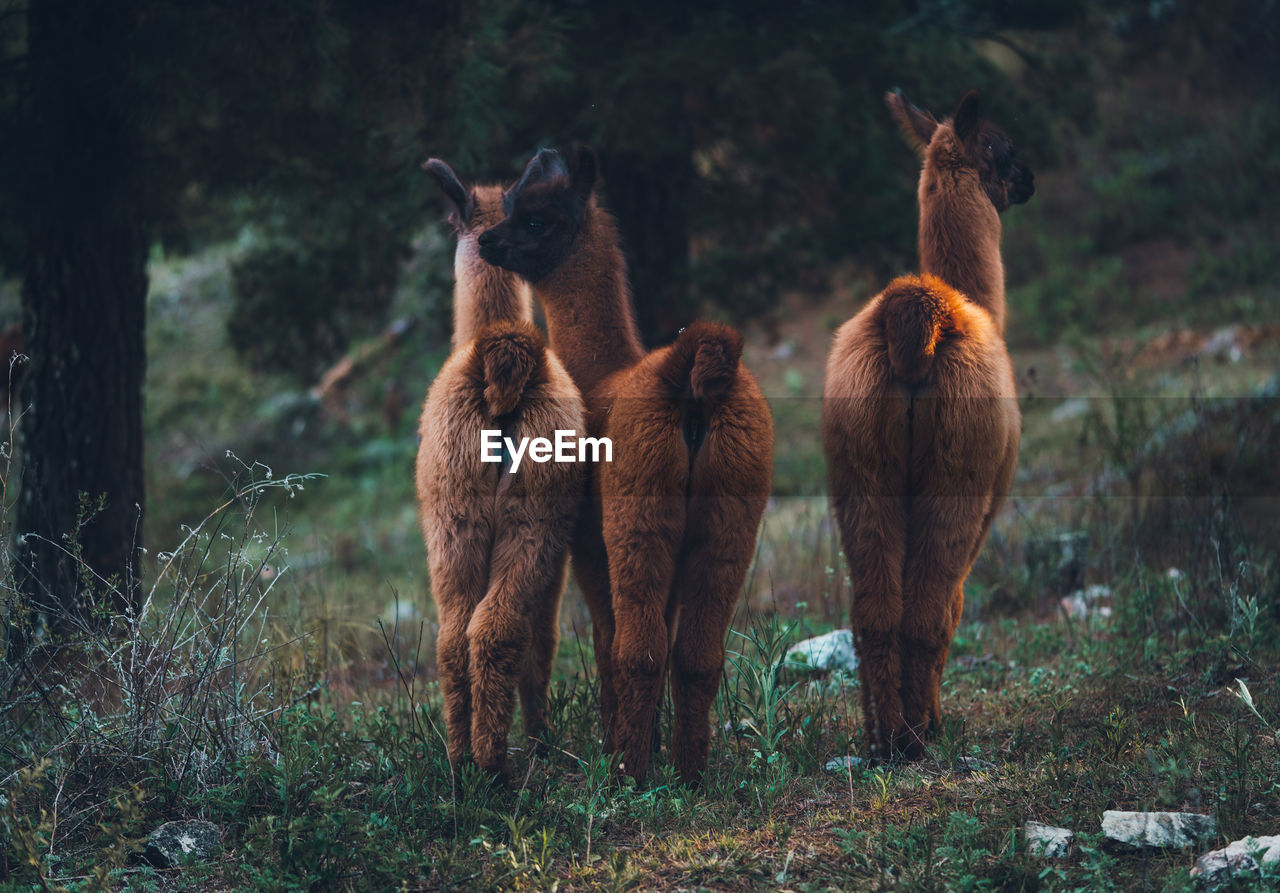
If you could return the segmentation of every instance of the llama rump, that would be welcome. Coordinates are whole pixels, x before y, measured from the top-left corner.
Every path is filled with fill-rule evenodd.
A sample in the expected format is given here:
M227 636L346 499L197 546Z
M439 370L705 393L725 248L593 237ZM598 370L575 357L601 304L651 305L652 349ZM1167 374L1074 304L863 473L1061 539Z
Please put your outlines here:
M555 437L556 430L584 430L583 406L578 390L531 320L532 302L528 287L512 274L487 264L478 254L479 233L502 219L502 187L480 186L467 191L446 163L432 158L425 165L454 207L450 217L457 230L454 303L454 350L429 390L422 412L416 470L416 488L438 621L437 660L445 707L449 760L456 766L469 751L478 766L503 778L516 688L521 696L525 734L539 740L544 730L550 673L558 642L558 618L570 540L581 504L585 477L580 464L525 462L512 474L510 461L482 463L482 430L498 430L507 437Z
M723 672L725 635L752 557L771 479L773 434L770 408L741 359L742 336L725 325L694 322L669 346L646 353L633 320L627 272L613 218L596 202L596 155L581 147L572 171L554 150L539 151L505 197L506 219L479 236L481 257L528 280L545 311L549 341L585 397L589 434L612 439L613 461L590 469L589 494L572 546L575 574L592 616L606 750L621 754L623 771L642 782L650 762L654 720L668 669L674 710L670 755L681 780L696 785L707 765L710 707Z
M920 757L926 735L940 722L939 682L963 605L963 584L1013 481L1020 439L1020 419L1012 368L1004 341L1004 276L1000 253L1001 212L1032 197L1033 174L1018 162L1008 136L979 115L979 96L973 90L962 98L953 118L942 122L909 104L896 92L885 97L891 112L924 162L918 190L921 275L898 278L837 332L828 358L823 406L823 436L830 496L853 584L851 623L858 652L869 750L872 758Z

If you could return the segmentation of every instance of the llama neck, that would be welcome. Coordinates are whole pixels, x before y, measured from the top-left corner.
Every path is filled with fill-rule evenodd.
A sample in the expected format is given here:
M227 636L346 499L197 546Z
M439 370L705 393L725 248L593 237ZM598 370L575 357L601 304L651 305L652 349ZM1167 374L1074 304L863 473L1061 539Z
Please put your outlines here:
M536 285L534 290L545 312L549 344L585 396L607 375L635 364L643 357L644 351L632 313L625 260L620 249L615 225L608 214L593 204L588 208L586 221L576 240L571 256L548 277Z
M1004 273L1000 250L1001 226L999 216L971 167L927 164L921 178L919 191L920 215L918 238L921 270L939 277L987 311L999 332L1003 335L1005 315Z
M481 329L493 323L532 320L532 299L528 286L513 274L487 263L480 258L475 238L463 235L459 241L455 258L454 321L453 349L472 341Z

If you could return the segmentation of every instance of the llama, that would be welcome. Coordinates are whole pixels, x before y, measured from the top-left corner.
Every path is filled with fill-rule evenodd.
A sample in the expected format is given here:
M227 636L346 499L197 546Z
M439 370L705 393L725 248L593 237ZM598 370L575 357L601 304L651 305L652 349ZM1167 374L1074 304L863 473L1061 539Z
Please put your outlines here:
M595 199L596 157L586 147L578 149L572 173L556 152L542 149L528 164L520 180L506 193L506 219L480 236L481 257L528 280L545 312L550 343L583 393L590 435L612 439L614 461L590 469L589 496L572 543L574 571L592 616L606 750L621 754L621 769L641 783L648 769L656 712L668 670L675 712L670 754L682 781L697 785L707 764L710 706L719 685L725 656L724 638L755 547L757 531L771 484L772 419L767 403L741 359L742 337L728 326L703 321L688 326L671 346L645 352L633 319L626 267L613 218Z
M1010 140L998 127L979 118L979 96L974 90L963 96L952 120L939 122L892 92L885 99L910 143L924 159L918 192L921 275L899 277L837 331L828 359L823 407L823 436L831 502L853 582L851 621L858 653L871 758L920 757L925 735L940 723L939 683L963 603L963 583L1012 484L1020 440L1020 418L1011 363L1004 342L1004 287L999 213L1034 194L1032 173L1016 161Z
M432 158L425 165L454 207L450 218L456 229L453 351L428 392L421 418L415 483L439 624L437 656L451 764L457 765L469 750L477 765L503 779L516 687L520 692L526 736L538 740L543 737L551 667L557 649L560 598L566 578L568 548L582 498L585 477L578 464L525 462L512 474L509 464L482 463L481 430L501 430L505 436L554 437L557 430L583 430L583 406L578 390L533 323L529 288L514 275L486 264L478 255L478 234L502 219L502 187L483 185L467 191L446 163Z

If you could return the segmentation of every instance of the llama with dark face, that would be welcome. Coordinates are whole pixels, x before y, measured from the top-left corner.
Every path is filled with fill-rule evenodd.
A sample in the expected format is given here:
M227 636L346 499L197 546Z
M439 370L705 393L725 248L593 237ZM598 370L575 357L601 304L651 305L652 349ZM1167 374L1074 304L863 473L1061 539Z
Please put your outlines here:
M1001 212L1032 197L1033 174L1017 161L1011 142L997 126L980 118L977 92L964 95L952 119L941 122L892 93L885 98L904 135L925 160L919 186L921 275L899 277L838 331L828 359L823 407L823 434L831 502L853 582L852 625L858 652L869 747L873 758L919 757L925 736L940 720L939 683L963 603L963 584L1013 481L1020 439L1020 418L1011 363L1004 342L1004 276L1000 253Z
M706 767L709 739L709 712L723 669L725 635L754 550L758 526L770 488L773 438L770 409L741 359L742 338L735 330L714 323L693 323L670 346L648 352L642 347L632 315L627 274L614 222L595 198L596 160L590 149L580 149L572 172L556 152L539 151L504 198L505 220L479 237L482 257L529 280L546 314L549 340L584 396L590 435L613 440L613 462L592 467L588 499L572 545L575 574L592 615L595 652L600 674L606 749L622 754L624 771L642 781L648 768L655 714L668 668L675 713L670 754L681 779L696 784Z
M532 300L527 286L511 273L488 264L480 256L477 241L482 230L502 220L502 188L494 185L466 190L446 163L433 159L424 165L451 201L458 242L455 257L454 350L431 387L422 411L416 478L421 523L428 551L431 587L438 614L437 662L444 700L450 762L457 764L469 751L481 768L503 776L516 689L520 691L526 735L539 739L544 729L551 665L557 648L559 606L566 575L569 542L581 504L585 476L580 464L523 462L513 474L509 462L483 463L482 430L501 431L504 436L554 439L558 430L584 431L583 406L577 389L532 322Z

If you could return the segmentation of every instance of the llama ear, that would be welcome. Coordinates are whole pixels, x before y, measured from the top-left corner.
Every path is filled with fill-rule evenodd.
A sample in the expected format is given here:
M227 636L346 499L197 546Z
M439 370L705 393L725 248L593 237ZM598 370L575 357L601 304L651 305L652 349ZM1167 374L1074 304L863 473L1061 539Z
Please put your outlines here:
M585 205L588 200L593 189L597 178L598 162L594 151L590 146L582 145L576 150L574 166L572 177L572 188L575 195Z
M918 108L906 100L900 90L894 89L885 94L885 102L907 141L918 154L922 157L938 126L937 120L929 113Z
M968 143L977 132L980 124L980 93L975 89L971 89L960 100L953 118L953 128L958 138L963 142Z
M568 177L568 171L563 159L554 149L542 148L528 162L519 180L504 193L504 209L509 215L514 207L515 199L526 187L558 177Z
M448 164L438 158L430 158L422 164L422 169L433 177L445 195L454 206L462 224L468 223L474 209L474 198L464 187L455 173Z

